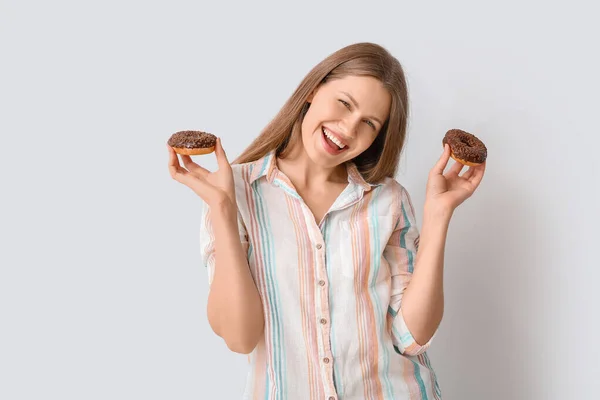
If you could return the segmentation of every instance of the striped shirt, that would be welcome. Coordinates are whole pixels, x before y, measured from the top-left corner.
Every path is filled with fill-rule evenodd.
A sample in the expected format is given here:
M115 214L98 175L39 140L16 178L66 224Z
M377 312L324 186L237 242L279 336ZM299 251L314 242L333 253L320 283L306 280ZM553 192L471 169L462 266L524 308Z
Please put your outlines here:
M286 176L277 167L274 151L257 161L232 165L238 208L238 224L240 239L247 254L249 266L262 301L265 321L263 336L249 357L250 368L243 399L321 400L408 399L440 399L441 395L434 371L426 352L431 342L419 346L408 329L400 309L403 292L411 280L419 238L412 204L406 189L391 177L378 184L367 184L353 163L347 162L348 184L318 226L312 213ZM203 201L200 238L201 259L207 269L210 285L214 272L214 238L207 205Z

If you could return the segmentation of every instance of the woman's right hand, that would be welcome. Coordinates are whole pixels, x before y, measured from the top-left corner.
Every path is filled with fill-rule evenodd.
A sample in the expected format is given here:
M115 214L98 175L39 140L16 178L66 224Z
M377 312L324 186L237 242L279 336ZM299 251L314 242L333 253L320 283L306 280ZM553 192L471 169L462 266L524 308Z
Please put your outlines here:
M232 170L225 153L222 147L220 138L217 138L215 150L218 166L218 171L211 172L192 161L191 157L186 155L180 155L184 164L185 168L181 167L177 155L171 146L167 145L169 156L169 171L172 178L190 188L208 204L211 209L225 207L233 210L237 209L235 195L234 180Z

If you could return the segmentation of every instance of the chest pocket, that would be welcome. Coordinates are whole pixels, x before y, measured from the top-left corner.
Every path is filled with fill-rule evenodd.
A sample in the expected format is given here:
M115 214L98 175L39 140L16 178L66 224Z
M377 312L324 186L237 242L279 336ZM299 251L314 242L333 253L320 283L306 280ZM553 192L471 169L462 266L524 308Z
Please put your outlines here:
M394 217L390 216L379 216L361 220L340 222L340 234L338 238L338 249L339 271L342 276L353 280L356 285L371 286L382 280L387 280L390 275L389 265L383 258L383 251L393 231L395 222Z

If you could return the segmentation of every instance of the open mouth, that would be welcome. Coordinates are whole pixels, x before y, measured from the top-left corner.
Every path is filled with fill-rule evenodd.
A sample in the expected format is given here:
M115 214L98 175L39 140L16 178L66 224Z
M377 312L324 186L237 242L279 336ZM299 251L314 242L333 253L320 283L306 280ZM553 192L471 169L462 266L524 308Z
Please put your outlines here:
M321 127L322 134L322 138L324 143L324 146L327 151L332 154L338 154L342 152L349 147L343 143L332 133L325 127Z

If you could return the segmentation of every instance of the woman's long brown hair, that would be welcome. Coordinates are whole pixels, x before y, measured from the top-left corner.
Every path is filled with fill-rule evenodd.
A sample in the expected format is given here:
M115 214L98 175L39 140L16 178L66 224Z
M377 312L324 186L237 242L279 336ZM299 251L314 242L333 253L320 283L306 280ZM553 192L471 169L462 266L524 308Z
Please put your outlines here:
M290 149L301 139L301 124L309 106L307 100L312 92L320 85L328 80L342 78L346 76L369 76L380 80L391 95L391 105L389 118L385 122L373 144L366 150L352 160L368 183L378 183L385 177L394 177L405 141L408 117L408 91L403 69L399 61L380 45L369 43L356 43L340 49L323 60L308 73L278 113L255 140L233 161L237 164L246 163L260 159L270 151L276 148L276 155L281 158L285 158Z

